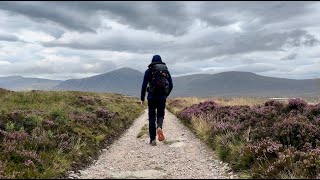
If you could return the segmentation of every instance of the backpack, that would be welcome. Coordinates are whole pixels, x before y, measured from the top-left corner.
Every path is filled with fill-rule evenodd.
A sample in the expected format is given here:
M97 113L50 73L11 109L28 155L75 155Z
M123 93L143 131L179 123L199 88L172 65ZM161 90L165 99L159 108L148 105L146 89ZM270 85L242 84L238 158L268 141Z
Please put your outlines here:
M158 63L148 67L150 68L151 75L150 77L148 91L155 95L168 95L169 91L169 81L168 83L169 72L167 67L165 63Z

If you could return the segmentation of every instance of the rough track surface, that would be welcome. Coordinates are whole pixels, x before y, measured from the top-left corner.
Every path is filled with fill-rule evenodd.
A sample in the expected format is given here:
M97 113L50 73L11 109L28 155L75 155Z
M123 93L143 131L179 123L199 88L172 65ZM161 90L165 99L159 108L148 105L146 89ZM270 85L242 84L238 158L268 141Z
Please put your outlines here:
M163 131L166 139L160 143L157 139L157 145L152 147L149 143L149 136L145 135L138 139L137 136L143 126L148 123L148 111L146 110L121 137L101 153L97 161L87 168L76 173L72 172L68 175L70 179L82 178L110 178L114 179L119 178L141 178L156 179L160 178L181 179L186 179L190 178L194 179L205 178L215 179L238 178L230 170L227 164L220 162L214 153L207 145L202 142L170 112L166 110L163 127Z

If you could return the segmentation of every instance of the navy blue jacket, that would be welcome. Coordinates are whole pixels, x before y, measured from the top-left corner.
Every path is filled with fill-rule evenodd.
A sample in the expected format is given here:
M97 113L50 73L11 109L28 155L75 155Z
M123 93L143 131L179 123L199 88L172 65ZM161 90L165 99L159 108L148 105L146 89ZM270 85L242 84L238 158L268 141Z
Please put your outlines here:
M147 98L148 100L159 99L164 99L168 97L173 88L172 77L171 79L170 71L168 74L169 90L169 94L167 95L155 95L150 92L148 92L148 96ZM144 101L145 99L145 95L151 74L150 70L148 68L145 72L143 81L142 85L141 94L141 101ZM158 63L163 61L159 55L154 55L156 56L153 56L151 64L148 66Z

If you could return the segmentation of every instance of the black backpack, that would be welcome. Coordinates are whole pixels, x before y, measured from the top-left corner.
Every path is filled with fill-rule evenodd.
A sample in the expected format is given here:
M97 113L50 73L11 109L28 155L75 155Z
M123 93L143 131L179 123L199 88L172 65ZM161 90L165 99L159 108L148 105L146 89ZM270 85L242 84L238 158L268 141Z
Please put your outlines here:
M168 95L169 91L169 81L168 83L169 72L167 67L165 63L158 63L156 64L151 64L153 65L149 66L149 69L151 73L149 81L149 84L148 91L155 95Z

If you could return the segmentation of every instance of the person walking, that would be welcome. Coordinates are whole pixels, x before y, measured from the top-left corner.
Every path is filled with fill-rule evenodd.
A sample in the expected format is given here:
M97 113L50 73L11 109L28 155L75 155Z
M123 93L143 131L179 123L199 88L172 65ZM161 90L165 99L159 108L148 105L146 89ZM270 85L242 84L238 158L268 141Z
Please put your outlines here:
M141 104L144 105L146 90L148 93L147 99L148 101L149 128L150 140L149 144L156 146L156 135L158 135L158 141L164 141L164 136L162 128L165 112L166 100L173 88L172 78L168 69L165 63L164 63L159 55L154 55L151 62L148 66L148 68L145 72L142 85L141 94Z

